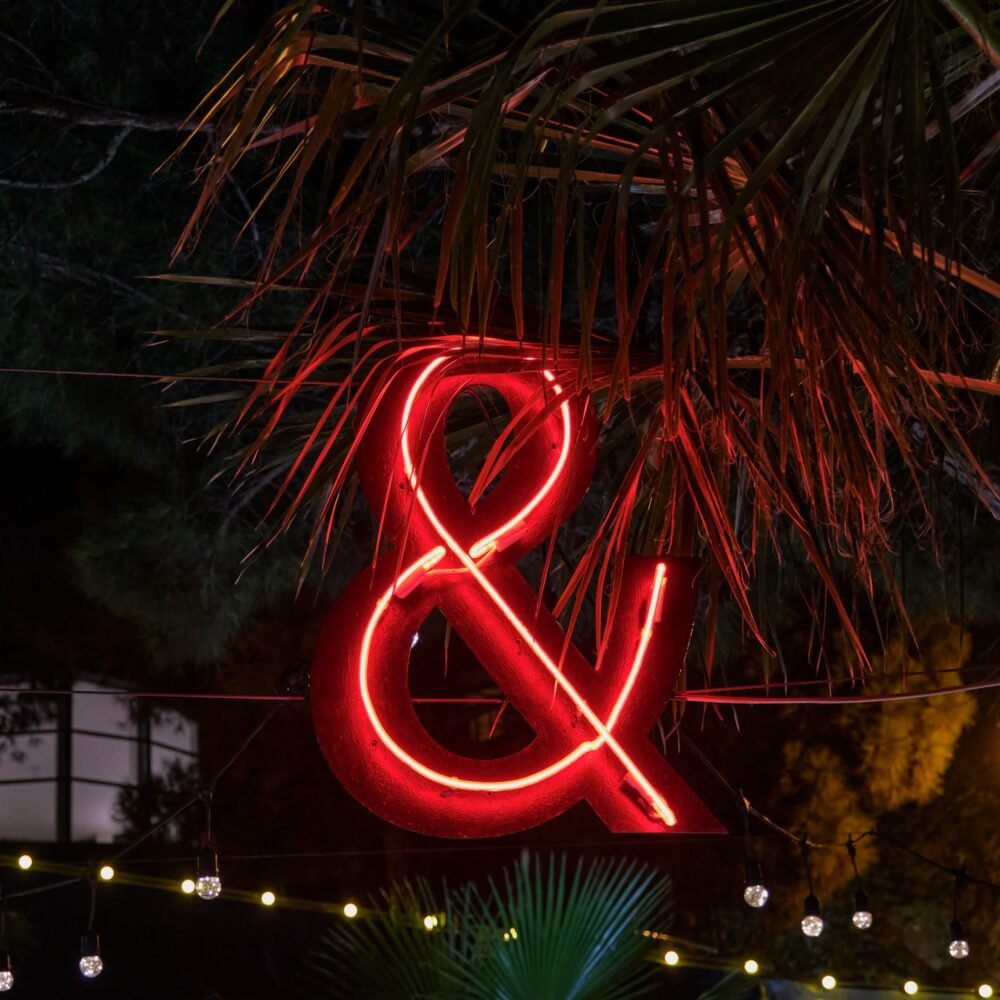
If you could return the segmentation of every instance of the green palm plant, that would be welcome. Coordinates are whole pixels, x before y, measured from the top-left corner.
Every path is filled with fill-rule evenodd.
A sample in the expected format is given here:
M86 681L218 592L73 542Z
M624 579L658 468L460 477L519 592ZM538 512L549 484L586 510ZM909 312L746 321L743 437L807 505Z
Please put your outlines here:
M444 901L438 900L427 882L400 882L384 892L375 907L366 909L361 918L331 924L316 946L304 960L302 980L304 996L317 1000L340 997L403 998L426 1000L457 996L449 973L456 929L463 921L453 907L457 904L461 909L468 901L446 891ZM446 915L439 932L430 933L424 923L425 917L442 913Z
M579 570L562 581L564 610L625 551L710 554L709 627L725 586L762 644L770 640L750 601L751 581L767 550L802 554L822 582L818 613L831 603L862 662L855 603L892 578L892 524L903 516L930 521L926 479L948 455L982 489L993 490L969 441L982 416L976 392L991 392L991 332L966 325L982 295L1000 299L1000 285L966 261L964 194L998 152L987 104L1000 85L999 9L969 0L731 0L512 5L501 19L492 6L467 0L436 7L384 4L375 11L297 0L277 12L257 42L198 110L220 141L202 166L200 199L180 244L190 243L232 172L252 167L261 173L256 218L270 217L272 237L261 271L236 310L249 343L274 345L242 362L262 378L227 427L245 435L238 458L243 477L277 476L277 531L309 509L315 525L309 556L328 558L345 526L354 494L351 460L363 441L351 428L358 391L384 386L412 348L457 333L536 342L565 380L598 399L609 451L623 460L606 514L570 553ZM520 442L516 432L491 446L471 495L479 496ZM297 295L286 333L255 329L250 318ZM912 485L912 501L899 499L903 481Z
M522 860L482 892L472 885L446 889L437 898L426 882L403 883L383 894L381 905L358 920L332 925L307 961L307 995L321 1000L348 995L383 1000L613 1000L641 996L656 972L648 941L640 932L668 917L670 878L636 862L624 860L570 863L565 856L543 862L537 857ZM426 917L433 917L434 927L427 929Z

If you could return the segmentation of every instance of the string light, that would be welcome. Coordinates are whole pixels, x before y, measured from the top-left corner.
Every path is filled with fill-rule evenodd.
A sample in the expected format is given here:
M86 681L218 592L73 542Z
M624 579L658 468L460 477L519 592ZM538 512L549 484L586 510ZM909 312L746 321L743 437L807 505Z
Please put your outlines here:
M86 930L82 935L78 965L81 975L88 979L94 979L103 973L104 964L101 954L99 937L94 928L97 878L108 882L116 876L113 866L107 863L95 872L92 867L81 870L72 866L50 865L47 870L58 871L60 867L68 868L69 879L12 894L16 896L44 893L86 879L89 883L91 894L90 914ZM243 742L237 751L219 770L206 790L189 800L174 813L120 851L116 857L124 857L152 834L172 822L182 812L204 798L207 808L207 827L206 846L211 844L211 791L217 781L239 758L262 729L283 706L283 702L272 709ZM187 878L180 883L180 889L185 894L197 893L205 898L215 898L222 889L218 874L218 860L210 846L199 855L198 881ZM0 892L0 906L2 921L0 928L0 993L11 990L14 983L11 959L6 949L6 901ZM23 853L15 860L18 867L25 872L34 864L31 854ZM132 879L133 884L145 884L153 888L166 888L170 884L162 880ZM351 916L357 915L357 906L350 904L354 912L344 911ZM265 896L274 894L266 891ZM9 864L11 859L3 859Z
M763 879L761 865L755 859L750 859L746 862L745 885L743 895L745 903L752 908L759 909L765 906L769 897L769 891L763 883Z
M214 900L221 894L222 886L217 855L212 847L206 846L199 853L197 861L197 870L195 882L195 890L199 898L206 900Z
M970 953L970 947L963 924L959 921L952 921L951 926L951 940L948 947L948 952L950 957L956 960L961 960L968 957Z
M79 960L79 968L81 973L85 978L92 979L98 977L102 972L104 967L100 952L99 937L93 930L83 933L81 940L81 956Z
M855 893L854 902L854 911L852 915L852 925L859 930L866 930L871 928L873 921L873 916L870 910L867 897L863 890L859 890Z
M102 973L104 966L100 951L100 944L98 935L94 929L94 923L96 907L96 884L92 879L90 885L91 901L89 918L87 928L81 938L80 960L78 964L81 974L88 979L94 979Z
M96 877L104 878L103 869L112 866L104 866L96 871L90 867L91 913L88 929L81 937L79 968L82 975L90 980L103 974L104 964L100 948L100 939L93 926L96 903ZM0 992L10 991L15 985L11 957L5 947L5 921L0 930ZM750 977L760 974L760 965L755 958L747 958L742 963L742 971ZM974 991L983 1000L992 1000L995 994L994 988L988 983L981 983ZM821 977L819 984L824 990L833 991L839 986L834 974L827 973ZM681 955L672 949L663 954L663 964L672 967L681 965ZM439 928L441 921L440 915L428 914L423 917L423 926L429 931ZM346 918L353 919L359 915L360 909L354 901L343 904L342 913ZM276 894L271 890L264 890L258 897L261 904L272 907L277 901ZM902 986L902 992L913 997L921 991L918 982L908 979ZM183 893L192 895L196 890L196 883L189 877L179 884ZM511 927L503 933L504 941L515 941L518 936L515 928ZM811 874L808 861L808 844L803 846L807 875ZM647 937L668 937L649 930L642 932ZM5 901L0 894L0 914L5 918ZM243 892L236 895L249 903L252 894ZM963 884L969 877L963 872L958 877ZM810 891L813 900L818 917L819 903ZM8 858L7 864L19 863L19 859ZM160 881L160 888L167 888L167 883ZM719 968L718 964L711 964L708 968ZM730 968L739 969L739 965L734 963ZM812 908L807 897L807 910Z
M769 897L769 892L764 883L761 866L758 860L753 855L750 837L749 821L750 811L748 800L741 796L743 804L744 833L745 837L747 858L745 868L745 876L743 896L744 901L750 908L759 909L765 906Z
M852 837L848 838L847 849L855 875L856 889L854 897L854 911L852 915L852 925L859 930L866 930L872 928L873 918L866 893L864 892L862 880L856 863L856 849Z
M956 890L955 911L957 917L959 890L969 881L1000 889L1000 884L968 875L964 869L958 873L932 858L926 857L903 845L897 844L874 831L870 831L863 836L877 837L889 847L905 851L909 855L929 867L950 872L955 875ZM81 939L80 972L89 979L101 975L104 966L100 951L99 938L91 925ZM78 881L90 877L92 886L96 877L108 882L116 875L112 865L105 865L99 868L51 864L43 866L44 871L71 875L71 881ZM819 902L812 890L811 875L808 858L810 845L800 840L810 892L806 900L806 916L816 916L820 928L813 934L809 934L803 917L803 932L808 936L818 936L824 928ZM962 923L956 920L951 927L952 935L949 951L956 959L969 956L969 941ZM11 956L4 946L3 934L0 934L0 991L5 992L12 989L14 980ZM197 883L188 877L179 883L162 880L145 880L132 878L129 883L144 884L149 881L149 887L163 889L179 887L184 894L195 894ZM26 871L34 867L34 860L30 854L24 853L18 856L4 858L2 863ZM994 987L988 983L981 983L974 991L982 1000L991 1000L996 995ZM920 985L912 978L901 985L902 991L910 997L920 993ZM743 971L748 975L757 975L760 970L759 962L749 957L742 964ZM12 894L12 897L55 889L68 883L64 881ZM345 918L353 919L359 915L359 906L352 901L343 905L342 911ZM867 904L863 891L860 887L855 896L855 917L860 912L870 913L865 905L863 911L859 904L859 900ZM428 914L424 919L424 926L430 931L439 925L439 918ZM822 848L848 849L853 855L853 840L849 838L847 845L813 845ZM778 832L792 840L799 839L764 817ZM237 898L250 903L254 898L253 893L237 893ZM259 901L265 905L273 905L266 902L264 897L275 895L268 890L261 894ZM266 855L271 858L293 858L298 855L290 854ZM300 901L310 908L325 907L312 901ZM958 951L965 954L953 955L952 946L958 944ZM512 928L504 937L517 938ZM861 929L868 929L862 926L852 916L852 922ZM658 936L655 932L645 931L644 936ZM735 970L740 968L739 962L734 962L731 968ZM133 849L134 845L120 852L120 856ZM218 860L211 851L217 872ZM193 798L186 806L194 805L198 798ZM971 995L974 988L970 986L966 988ZM292 900L288 905L295 906L297 901ZM828 978L835 981L833 976L824 976L824 980ZM0 894L0 907L3 903L3 898Z
M204 803L205 823L204 845L197 856L196 865L195 890L200 899L213 900L219 897L222 891L222 885L217 854L212 844L212 804L215 781L201 789L198 797Z
M821 914L819 901L815 895L811 894L805 898L804 915L801 921L801 930L804 935L811 938L818 938L823 932L825 924Z
M966 880L965 868L956 873L953 900L953 917L950 927L950 934L951 938L948 948L948 953L951 958L957 960L962 960L968 957L970 953L969 941L964 927L959 917L959 904L960 896Z
M7 906L5 899L0 899L0 991L5 992L11 990L14 985L14 977L11 957L7 949L7 930L6 926Z
M800 844L809 892L804 902L804 915L801 921L801 930L804 935L811 938L817 938L822 934L825 926L821 913L820 903L814 892L809 863L809 844L804 838Z

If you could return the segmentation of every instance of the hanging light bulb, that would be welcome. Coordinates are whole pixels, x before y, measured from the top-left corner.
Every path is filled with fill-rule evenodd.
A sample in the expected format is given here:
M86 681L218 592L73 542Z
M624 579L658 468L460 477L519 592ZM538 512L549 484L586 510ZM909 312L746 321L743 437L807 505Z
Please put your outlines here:
M197 860L195 890L200 899L211 900L215 899L221 894L222 888L217 855L212 847L206 846L199 853Z
M822 977L821 982L822 987L827 990L832 990L836 988L837 982L836 978L833 975L827 974Z
M903 985L903 991L908 995L916 995L919 991L919 987L916 981L912 980L907 980Z
M751 807L748 799L741 795L743 806L744 832L747 858L745 869L745 879L743 895L744 901L750 908L759 909L765 906L769 897L769 892L764 883L760 862L753 855L749 825Z
M968 957L970 953L969 941L964 927L960 919L959 912L960 897L967 878L964 867L956 874L954 887L953 908L953 917L950 927L950 935L951 939L948 948L948 953L951 958L957 960L962 960Z
M811 893L805 898L804 915L801 921L801 930L804 935L811 938L819 937L823 932L825 924L821 914L820 904L816 896Z
M755 959L749 958L744 963L744 970L747 975L756 975L759 971L759 964Z
M984 1000L988 1000L993 997L994 993L993 987L989 984L984 983L978 987L978 995Z
M863 891L859 890L855 895L854 904L854 911L852 917L852 923L855 928L861 930L866 930L871 928L873 921L873 917L868 904L867 896Z
M804 901L804 915L800 924L802 932L806 937L817 938L822 934L825 925L821 913L820 903L814 892L809 863L810 845L804 836L800 845L809 893Z
M99 938L94 928L97 896L96 891L97 885L92 876L90 882L90 901L89 918L86 929L81 938L80 958L78 964L81 974L88 979L93 979L101 974L104 967L100 952Z
M27 870L31 868L33 864L33 857L29 854L26 853L19 856L18 861L18 866L23 870Z
M852 915L852 923L855 928L861 930L866 930L871 928L873 920L867 897L863 889L861 877L856 862L856 851L853 838L849 837L847 849L854 872L857 887L854 899L854 911Z
M952 959L961 960L967 958L970 953L970 947L963 924L957 920L953 920L951 924L951 940L948 947L948 953Z
M357 917L359 909L356 903L352 902L348 902L343 908L343 912L344 916L350 919Z
M668 950L664 956L664 963L669 966L674 966L678 965L680 958L679 953L673 950Z
M92 979L100 975L104 967L100 953L99 936L91 929L85 932L81 939L81 955L79 961L79 968L81 973L85 978Z
M14 984L14 978L10 954L7 950L7 904L6 899L0 897L0 991L6 992L12 989Z
M769 891L763 883L762 869L760 863L754 859L749 859L746 864L745 875L745 885L743 896L745 903L752 908L759 909L765 906L769 898Z

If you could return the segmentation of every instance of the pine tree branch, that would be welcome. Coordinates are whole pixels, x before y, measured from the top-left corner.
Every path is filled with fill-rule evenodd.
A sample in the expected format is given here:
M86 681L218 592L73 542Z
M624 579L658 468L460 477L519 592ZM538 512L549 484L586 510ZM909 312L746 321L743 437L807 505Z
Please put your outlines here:
M50 95L0 92L0 114L20 113L60 120L83 126L113 127L158 132L192 132L212 130L213 126L182 115L147 113L98 106Z
M192 322L192 318L184 312L158 300L144 291L112 274L50 254L36 250L24 244L13 243L6 246L15 251L20 258L32 260L41 270L92 286L103 284L120 293L140 300L156 308L172 314L188 322Z
M102 158L94 165L82 173L67 179L56 181L35 181L0 178L0 185L8 188L26 190L59 190L71 188L87 183L99 174L112 162L123 142L133 129L126 125L114 136L108 145Z

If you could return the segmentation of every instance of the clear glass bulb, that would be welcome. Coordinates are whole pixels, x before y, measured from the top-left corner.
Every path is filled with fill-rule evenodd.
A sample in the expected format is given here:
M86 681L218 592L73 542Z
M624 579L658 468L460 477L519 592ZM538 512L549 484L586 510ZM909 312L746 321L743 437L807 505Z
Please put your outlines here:
M821 905L816 896L810 890L810 894L806 897L804 905L804 915L801 921L801 930L804 935L811 938L818 938L824 930L824 921L821 915Z
M958 960L964 959L968 957L970 953L970 947L968 941L964 939L956 939L951 941L948 948L948 952L951 958Z
M221 894L222 886L217 854L210 845L206 845L199 853L196 868L195 891L200 899L211 900L216 898Z
M204 875L197 878L195 885L195 890L198 896L203 899L210 900L217 898L221 894L222 888L221 878L216 875Z
M87 978L91 979L95 978L101 974L103 970L103 962L100 955L83 955L79 961L79 968L82 975Z
M872 927L873 921L873 917L871 912L864 910L856 910L852 917L852 923L854 927L860 930L866 930Z
M762 868L759 862L752 857L746 860L743 898L746 904L752 908L759 909L765 906L769 897L769 892L764 884Z
M12 989L14 985L14 977L12 972L8 970L0 970L0 991L8 991Z

